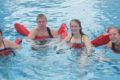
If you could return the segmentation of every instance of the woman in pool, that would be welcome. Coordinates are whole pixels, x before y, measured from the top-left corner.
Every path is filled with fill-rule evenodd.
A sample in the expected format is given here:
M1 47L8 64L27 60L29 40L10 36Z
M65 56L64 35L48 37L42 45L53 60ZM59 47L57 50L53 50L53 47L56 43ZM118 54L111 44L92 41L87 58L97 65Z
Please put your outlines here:
M110 29L108 33L109 34L110 42L106 45L109 47L115 52L120 54L120 28L118 27L116 27L112 26L114 27L109 27L109 29Z
M120 54L120 28L115 26L111 26L107 29L109 29L109 32L108 32L110 40L107 45L107 47L111 48L114 52ZM98 59L103 60L120 60L120 58L114 58L116 59L111 58L107 58L101 57Z
M12 48L21 48L19 45L9 40L5 39L2 38L2 31L0 29L0 56L8 55L8 54L12 52Z
M70 26L71 32L72 34L67 36L65 39L65 40L68 44L69 45L72 47L77 48L85 48L87 50L87 54L90 55L91 48L91 44L89 38L82 32L82 28L81 23L78 19L73 19L72 21L71 19Z

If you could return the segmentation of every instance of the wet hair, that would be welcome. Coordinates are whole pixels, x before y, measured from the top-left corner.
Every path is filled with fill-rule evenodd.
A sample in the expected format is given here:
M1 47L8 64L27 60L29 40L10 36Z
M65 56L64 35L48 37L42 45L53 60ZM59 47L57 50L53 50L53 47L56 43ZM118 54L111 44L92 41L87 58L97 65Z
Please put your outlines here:
M111 29L116 29L120 35L120 27L111 25L111 26L108 27L109 32Z
M43 18L43 16L46 20L47 22L47 19L45 15L44 14L40 14L38 15L36 20L40 19L38 18Z
M79 29L81 37L82 35L86 35L82 32L82 28L81 23L78 19L72 19L70 22L70 26L72 21L73 23L73 21L78 23L78 24L80 28L80 31ZM73 35L73 34L72 33L72 35Z

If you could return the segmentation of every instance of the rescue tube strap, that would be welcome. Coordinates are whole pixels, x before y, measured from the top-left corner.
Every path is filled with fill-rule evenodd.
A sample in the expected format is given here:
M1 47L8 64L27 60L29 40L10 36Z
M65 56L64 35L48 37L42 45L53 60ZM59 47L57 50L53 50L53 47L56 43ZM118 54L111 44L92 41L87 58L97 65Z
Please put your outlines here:
M51 32L49 27L47 27L47 30L50 38L53 38L53 36Z

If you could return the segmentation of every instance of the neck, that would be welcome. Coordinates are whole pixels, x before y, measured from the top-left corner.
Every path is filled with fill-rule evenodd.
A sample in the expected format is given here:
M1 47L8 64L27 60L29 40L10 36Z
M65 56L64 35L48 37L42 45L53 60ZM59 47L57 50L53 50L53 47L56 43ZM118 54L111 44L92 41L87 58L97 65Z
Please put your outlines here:
M42 32L46 31L47 29L47 27L39 27L38 30Z

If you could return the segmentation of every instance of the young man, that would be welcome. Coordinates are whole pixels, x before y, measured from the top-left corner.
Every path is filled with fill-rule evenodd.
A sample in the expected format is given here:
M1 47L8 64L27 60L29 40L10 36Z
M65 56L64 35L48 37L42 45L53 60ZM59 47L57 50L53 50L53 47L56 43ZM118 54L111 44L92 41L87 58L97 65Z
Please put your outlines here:
M47 19L45 15L43 14L39 14L37 17L37 27L33 29L32 30L29 34L28 37L28 39L40 39L53 38L58 36L58 32L48 27L47 26Z

